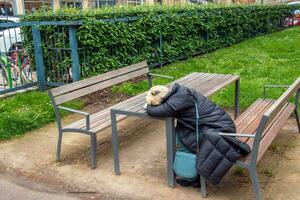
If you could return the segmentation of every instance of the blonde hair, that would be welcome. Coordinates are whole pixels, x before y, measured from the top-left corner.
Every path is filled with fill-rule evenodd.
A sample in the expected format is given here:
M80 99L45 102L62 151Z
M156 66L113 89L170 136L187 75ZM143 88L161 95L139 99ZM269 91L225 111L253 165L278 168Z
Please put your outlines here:
M166 87L161 85L159 85L151 87L149 91L147 92L146 101L148 105L160 105L162 102L164 98L168 93L170 91L169 88Z

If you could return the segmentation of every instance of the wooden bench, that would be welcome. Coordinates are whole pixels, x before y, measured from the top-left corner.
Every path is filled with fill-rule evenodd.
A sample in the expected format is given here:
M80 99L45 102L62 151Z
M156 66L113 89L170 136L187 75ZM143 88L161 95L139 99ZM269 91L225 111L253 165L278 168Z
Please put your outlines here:
M276 100L274 100L265 98L256 100L253 104L236 119L235 122L237 129L237 133L233 134L227 134L223 133L220 135L229 135L238 136L243 141L248 143L252 149L252 152L247 156L240 159L236 164L248 170L251 177L254 192L257 200L263 199L260 189L257 171L257 165L272 142L278 134L280 130L294 111L298 127L300 133L300 125L297 107L299 102L300 88L300 77ZM201 192L203 197L206 197L205 181L203 177L201 177ZM295 102L293 103L289 103L290 98L296 93ZM276 87L275 85L270 87Z
M96 133L110 126L110 108L108 108L92 115L86 112L80 111L62 106L60 105L66 102L92 93L112 86L135 78L143 75L147 75L149 87L151 87L152 83L152 76L156 75L161 76L159 75L150 73L147 63L144 61L139 63L100 75L76 82L52 89L48 91L50 97L54 108L58 130L58 141L56 159L58 161L60 161L61 148L62 136L64 132L74 132L86 134L91 137L91 167L96 169ZM85 118L64 127L62 127L61 117L59 109L61 109L76 113L85 116ZM163 77L169 78L171 77L164 76Z

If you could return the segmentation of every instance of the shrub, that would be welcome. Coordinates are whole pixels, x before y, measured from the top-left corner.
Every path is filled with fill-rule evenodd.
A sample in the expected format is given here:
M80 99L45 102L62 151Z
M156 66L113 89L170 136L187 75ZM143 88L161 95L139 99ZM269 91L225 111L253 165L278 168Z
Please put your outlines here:
M148 7L95 9L82 11L73 9L59 10L53 13L49 12L39 13L23 17L23 20L43 20L82 20L82 24L78 29L77 36L80 49L80 55L81 69L83 76L90 76L108 71L147 59L150 64L155 65L168 62L197 54L201 54L231 45L258 35L269 33L276 31L283 28L282 23L284 18L291 15L293 8L286 5L274 5L264 6L256 5L244 6L198 6L176 7ZM45 65L51 65L51 54L49 50L49 38L55 38L51 45L57 48L68 47L68 34L67 29L57 29L57 27L43 26L41 28L43 37L44 55L46 61ZM70 54L68 54L66 59L56 63L58 69L66 69L70 67ZM28 27L23 32L28 35L32 33ZM28 39L26 41L27 46L31 46L33 42Z

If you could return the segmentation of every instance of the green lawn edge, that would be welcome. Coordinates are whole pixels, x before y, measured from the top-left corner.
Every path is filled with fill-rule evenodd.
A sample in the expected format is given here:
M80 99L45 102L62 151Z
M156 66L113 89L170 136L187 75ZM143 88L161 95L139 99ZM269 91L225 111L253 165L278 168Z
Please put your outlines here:
M0 140L7 140L24 135L26 132L42 127L47 124L55 121L55 116L53 108L49 97L46 92L34 91L30 92L19 94L0 100ZM79 100L77 100L66 103L66 106L71 107L78 109L83 107L83 102ZM65 116L68 112L62 111L62 116Z
M293 27L271 34L254 38L232 46L203 55L176 62L161 68L153 69L154 73L172 76L177 79L193 72L205 72L212 73L233 74L240 75L240 104L242 109L244 109L257 99L263 97L263 86L266 84L281 84L286 85L290 84L300 76L300 49L299 45L300 33L300 27ZM131 95L135 95L147 90L147 80L139 83L128 82L113 88L114 92L118 93L122 92ZM216 103L225 108L233 108L234 103L233 99L234 91L234 87L232 86L215 94L212 98ZM268 93L268 97L276 98L284 91L280 89L271 89ZM165 84L171 81L163 78L154 78L154 85Z

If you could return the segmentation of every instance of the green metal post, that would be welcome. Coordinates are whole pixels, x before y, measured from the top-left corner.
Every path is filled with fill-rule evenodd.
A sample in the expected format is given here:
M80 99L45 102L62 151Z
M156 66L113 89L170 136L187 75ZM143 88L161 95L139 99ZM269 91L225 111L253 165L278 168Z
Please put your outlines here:
M12 76L11 67L9 63L6 67L8 68L6 68L7 70L7 76L9 87L9 88L13 88L12 80Z
M69 29L69 38L71 51L72 67L72 76L73 82L81 80L80 79L80 67L79 62L78 47L78 43L76 35L77 27L73 26L70 26Z
M160 67L164 66L163 65L163 42L162 29L162 25L161 27L162 21L161 21L160 21L160 36L159 40L160 52ZM163 0L160 0L160 7L162 13L162 4ZM161 20L161 17L160 19Z
M32 32L34 43L35 58L37 74L38 83L39 83L40 90L44 91L45 89L45 74L43 58L43 53L41 43L41 36L40 29L36 27L33 26L32 28Z
M292 26L294 26L295 12L295 8L293 6L292 13Z
M7 57L3 56L1 56L1 61L3 64L3 66L6 71L7 80L6 81L8 82L9 88L13 88L12 81L12 76L10 63Z
M19 71L19 73L20 83L23 84L22 74L21 63L20 56L20 52L17 52L17 63Z
M53 13L54 9L54 0L51 0L51 10Z
M163 39L161 31L160 34L160 38L159 42L160 50L160 67L164 66L163 65Z
M205 38L206 42L209 40L209 32L210 31L206 30ZM209 18L207 16L206 20L206 24L210 23L209 22Z

